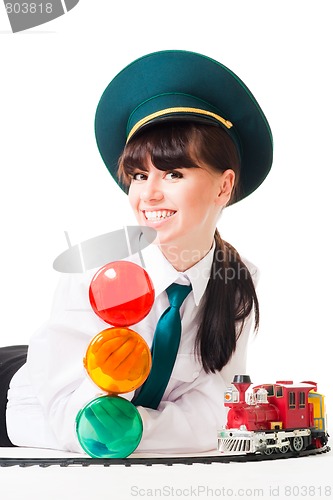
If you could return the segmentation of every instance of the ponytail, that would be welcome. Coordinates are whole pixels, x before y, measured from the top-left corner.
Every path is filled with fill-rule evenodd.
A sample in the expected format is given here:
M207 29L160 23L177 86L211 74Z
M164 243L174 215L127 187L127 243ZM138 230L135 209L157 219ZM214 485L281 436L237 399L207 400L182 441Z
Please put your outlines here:
M250 272L241 259L237 251L228 243L223 241L217 229L214 236L216 244L210 278L206 289L200 324L197 335L195 345L197 353L200 353L204 370L210 372L220 371L228 362L236 348L236 342L242 332L246 319L254 307L255 329L259 326L259 305L255 289Z

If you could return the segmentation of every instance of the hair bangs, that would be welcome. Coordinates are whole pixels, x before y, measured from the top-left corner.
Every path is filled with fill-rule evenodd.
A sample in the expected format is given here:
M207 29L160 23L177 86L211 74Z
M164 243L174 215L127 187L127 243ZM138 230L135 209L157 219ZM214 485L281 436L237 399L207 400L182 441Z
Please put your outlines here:
M165 171L182 168L199 168L191 152L191 141L193 140L194 130L186 124L179 124L161 123L144 129L130 140L126 146L119 162L118 176L125 185L129 185L133 174L137 169L145 171L149 168L147 166L149 159L155 167L160 170Z

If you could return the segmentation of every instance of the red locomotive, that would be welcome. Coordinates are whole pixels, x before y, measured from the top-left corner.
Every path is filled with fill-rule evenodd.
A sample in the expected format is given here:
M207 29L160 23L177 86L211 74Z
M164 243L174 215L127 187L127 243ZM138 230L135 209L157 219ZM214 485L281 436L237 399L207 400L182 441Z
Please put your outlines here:
M274 452L281 453L286 453L290 451L297 453L307 449L325 447L328 438L325 413L324 396L318 393L316 383L307 381L295 385L292 381L278 381L274 384L266 384L255 386L246 400L245 394L251 383L250 377L246 375L239 375L234 378L233 384L234 388L229 390L225 393L225 405L229 408L226 426L218 432L218 448L220 452L236 454L259 453L269 455Z

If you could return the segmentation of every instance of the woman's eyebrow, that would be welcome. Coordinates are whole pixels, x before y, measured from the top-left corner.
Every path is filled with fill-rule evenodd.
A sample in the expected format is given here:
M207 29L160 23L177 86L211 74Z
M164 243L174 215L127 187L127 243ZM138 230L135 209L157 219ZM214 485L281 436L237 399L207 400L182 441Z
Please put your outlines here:
M130 164L132 165L127 165L125 168L126 170L131 171L138 170L142 171L147 172L149 171L148 167L144 166L146 165L137 164L139 165L134 165Z

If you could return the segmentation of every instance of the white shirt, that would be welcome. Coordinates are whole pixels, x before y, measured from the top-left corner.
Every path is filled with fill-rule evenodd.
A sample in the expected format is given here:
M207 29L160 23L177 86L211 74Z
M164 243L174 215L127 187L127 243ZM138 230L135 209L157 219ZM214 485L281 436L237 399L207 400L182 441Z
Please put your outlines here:
M27 363L13 376L8 394L7 417L7 429L10 440L18 446L60 449L82 453L75 429L75 418L80 409L103 392L90 379L84 370L83 359L88 345L92 338L110 325L101 320L93 311L89 303L88 288L96 269L82 274L63 274L56 292L50 320L32 337L29 347ZM157 410L138 407L143 423L143 436L137 451L163 453L185 453L206 451L216 449L217 431L225 422L224 391L231 383L235 374L246 374L246 356L248 339L251 331L252 315L246 321L243 332L238 341L235 353L220 373L206 373L194 352L194 344L199 324L197 315L210 275L214 248L197 264L183 273L176 271L155 245L151 245L143 251L145 267L153 282L155 290L155 302L149 314L140 323L129 327L142 335L150 347L156 326L160 316L169 304L165 289L174 282L192 285L192 290L181 306L182 332L178 355L165 393ZM257 269L247 261L252 277L256 282ZM134 393L120 395L131 401ZM141 264L138 255L128 260Z

